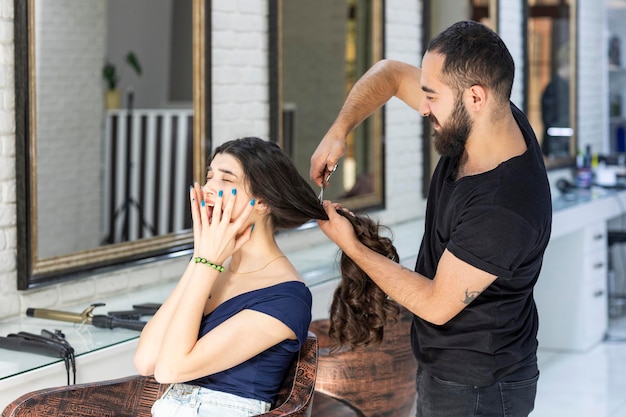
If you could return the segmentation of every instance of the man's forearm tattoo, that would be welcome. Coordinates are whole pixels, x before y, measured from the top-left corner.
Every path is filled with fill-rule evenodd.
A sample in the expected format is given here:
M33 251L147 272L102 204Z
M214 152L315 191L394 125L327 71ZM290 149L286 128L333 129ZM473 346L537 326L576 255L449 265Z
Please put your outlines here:
M463 303L467 305L469 304L480 295L482 291L471 291L468 289L466 289L465 294L465 298L463 301Z

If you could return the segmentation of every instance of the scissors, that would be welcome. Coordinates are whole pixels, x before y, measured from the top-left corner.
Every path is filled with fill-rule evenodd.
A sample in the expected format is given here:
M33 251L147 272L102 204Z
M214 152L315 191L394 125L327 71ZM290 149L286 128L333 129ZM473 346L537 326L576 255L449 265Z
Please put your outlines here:
M322 181L321 188L320 192L318 196L318 201L319 199L320 203L324 201L323 200L324 191L332 174L336 171L337 167L338 164L335 164L335 165L329 173L325 180Z

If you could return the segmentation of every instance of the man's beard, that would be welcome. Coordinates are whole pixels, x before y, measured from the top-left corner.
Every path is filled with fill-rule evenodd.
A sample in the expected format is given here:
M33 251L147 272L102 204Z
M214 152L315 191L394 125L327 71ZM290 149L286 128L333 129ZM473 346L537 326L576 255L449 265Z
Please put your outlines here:
M472 121L464 105L462 100L459 96L456 101L454 109L447 122L447 126L440 125L440 131L433 130L434 145L435 149L440 155L450 157L460 157L463 153L465 149L465 145L472 128ZM436 118L431 114L429 118L431 122L439 124Z

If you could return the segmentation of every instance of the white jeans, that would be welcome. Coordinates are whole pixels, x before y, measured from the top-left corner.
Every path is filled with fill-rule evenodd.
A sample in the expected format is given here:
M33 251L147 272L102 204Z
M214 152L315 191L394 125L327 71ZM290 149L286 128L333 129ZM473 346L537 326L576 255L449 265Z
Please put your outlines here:
M235 395L187 384L172 384L160 399L155 402L152 407L152 417L248 417L264 413L269 411L271 404L260 400L245 398Z

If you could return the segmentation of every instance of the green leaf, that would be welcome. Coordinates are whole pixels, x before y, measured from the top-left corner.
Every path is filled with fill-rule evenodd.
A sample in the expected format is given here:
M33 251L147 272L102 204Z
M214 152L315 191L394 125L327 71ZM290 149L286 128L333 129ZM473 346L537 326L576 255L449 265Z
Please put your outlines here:
M107 83L108 89L113 90L117 87L117 85L119 78L117 74L116 68L112 63L107 62L103 68L103 76Z
M141 75L142 73L142 69L137 57L134 52L130 51L126 56L126 61L135 71L137 75Z

